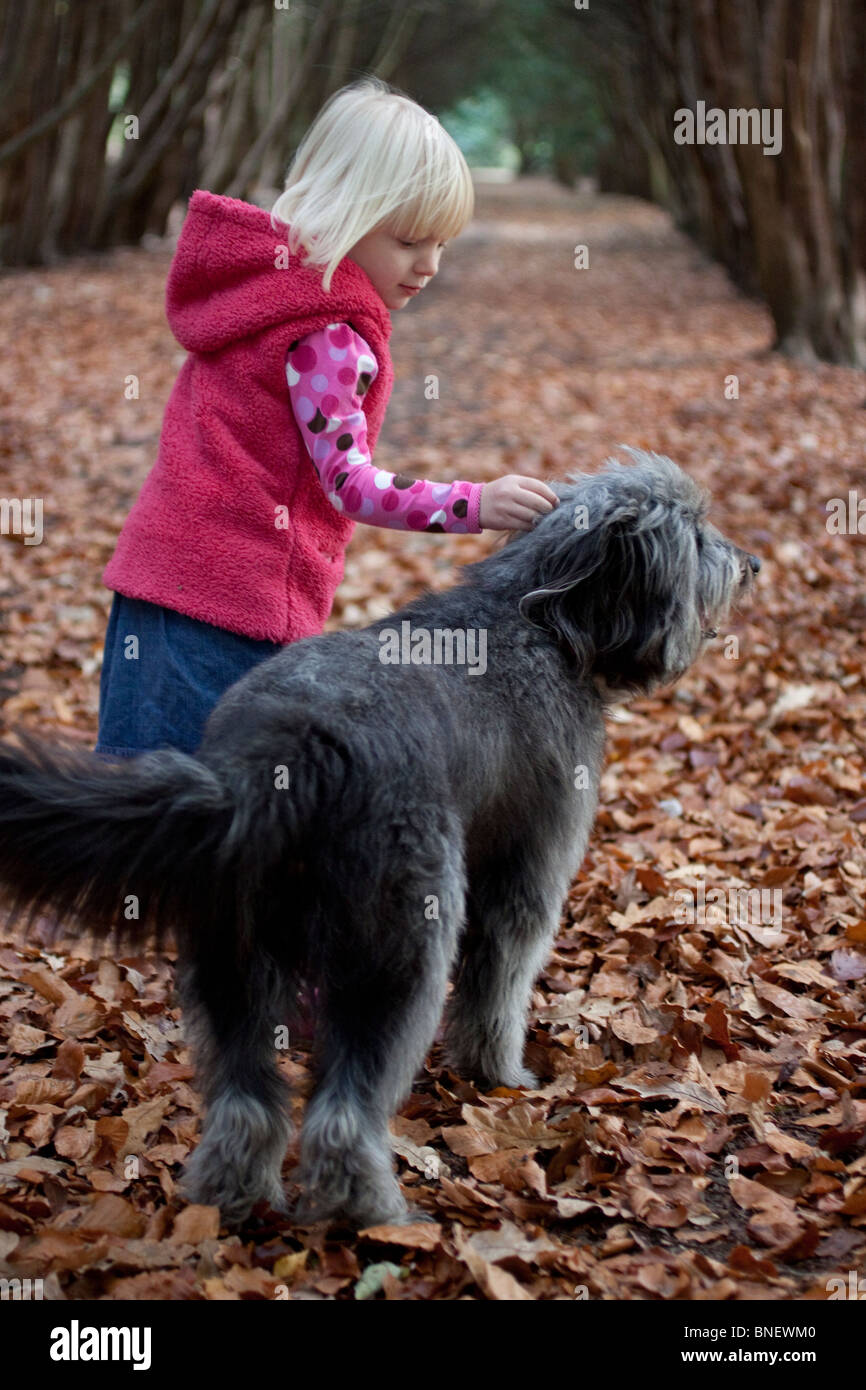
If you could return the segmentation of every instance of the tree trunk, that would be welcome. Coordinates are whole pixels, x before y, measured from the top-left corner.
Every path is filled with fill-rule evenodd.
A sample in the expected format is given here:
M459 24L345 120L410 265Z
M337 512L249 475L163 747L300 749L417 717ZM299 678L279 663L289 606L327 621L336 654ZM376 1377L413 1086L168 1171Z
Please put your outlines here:
M616 105L628 112L628 121L613 122L617 152L639 139L655 174L655 196L669 207L677 221L726 267L740 285L765 297L774 319L777 349L808 360L824 359L866 367L866 108L866 17L861 0L631 0L620 0L597 27L596 50L607 89L617 91ZM727 114L738 110L782 113L781 151L765 155L762 143L675 143L674 120L676 110L696 110L698 100Z

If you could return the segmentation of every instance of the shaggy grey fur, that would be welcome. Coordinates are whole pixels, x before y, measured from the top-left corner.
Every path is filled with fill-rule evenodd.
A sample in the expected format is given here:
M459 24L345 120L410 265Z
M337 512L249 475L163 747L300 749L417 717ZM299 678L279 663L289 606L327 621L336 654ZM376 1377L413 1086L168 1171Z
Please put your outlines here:
M419 598L380 623L294 643L236 683L214 710L195 758L171 751L145 755L121 769L32 746L0 751L0 879L17 891L19 906L52 902L95 929L135 937L117 906L132 891L142 899L141 934L174 928L179 942L181 994L206 1108L201 1142L187 1167L183 1191L193 1201L217 1204L228 1223L241 1222L258 1199L282 1205L281 1165L288 1136L287 1089L275 1066L275 1028L294 1018L303 992L317 989L314 1082L301 1133L298 1220L343 1217L360 1224L401 1221L411 1216L391 1164L388 1124L423 1063L446 1003L447 1061L480 1085L534 1086L522 1055L530 991L558 927L562 903L583 859L595 812L603 750L605 701L675 681L690 665L759 565L707 523L704 492L668 459L631 450L634 461L555 485L560 506L465 572L458 586ZM466 664L386 664L381 636L409 621L411 632L473 629L486 635L486 670Z

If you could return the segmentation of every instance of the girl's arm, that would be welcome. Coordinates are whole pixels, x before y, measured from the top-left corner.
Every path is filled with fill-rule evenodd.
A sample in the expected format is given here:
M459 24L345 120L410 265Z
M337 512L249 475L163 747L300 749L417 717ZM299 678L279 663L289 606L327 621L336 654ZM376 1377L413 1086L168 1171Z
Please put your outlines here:
M365 340L346 323L336 323L306 336L288 351L286 369L291 404L304 441L325 492L334 507L354 520L395 529L438 531L457 533L481 533L480 508L483 485L462 481L439 483L388 472L373 465L366 443L366 418L361 399L378 372L377 362Z

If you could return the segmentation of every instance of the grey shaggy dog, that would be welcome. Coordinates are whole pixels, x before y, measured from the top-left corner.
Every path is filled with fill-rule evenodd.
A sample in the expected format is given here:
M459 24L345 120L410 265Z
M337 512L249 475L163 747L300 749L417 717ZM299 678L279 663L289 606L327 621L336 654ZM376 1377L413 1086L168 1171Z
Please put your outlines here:
M285 1212L281 1168L290 1134L287 1085L275 1063L275 1029L297 1020L300 1001L315 988L314 1084L301 1132L298 1222L341 1217L359 1224L406 1221L411 1214L391 1165L388 1120L405 1097L445 1014L448 1065L481 1085L536 1086L522 1056L530 992L557 930L564 898L583 859L597 804L606 701L673 682L687 670L760 564L706 522L706 494L667 458L631 450L634 461L554 485L561 505L478 563L465 567L460 584L442 593L426 593L380 623L294 642L232 686L214 709L195 757L167 749L116 765L19 734L24 748L0 743L0 882L11 894L13 916L51 908L67 923L136 945L173 930L179 947L179 989L205 1107L202 1138L185 1171L182 1192L191 1201L218 1205L227 1224L241 1223L260 1199ZM486 636L486 665L384 662L388 629L468 631Z

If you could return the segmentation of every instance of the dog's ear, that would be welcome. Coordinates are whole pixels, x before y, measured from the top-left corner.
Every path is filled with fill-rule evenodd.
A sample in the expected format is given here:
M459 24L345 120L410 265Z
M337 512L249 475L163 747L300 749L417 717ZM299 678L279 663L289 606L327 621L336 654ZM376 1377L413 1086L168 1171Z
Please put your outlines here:
M703 628L696 600L698 565L695 520L667 497L656 496L650 481L633 468L609 474L599 474L562 493L560 507L545 520L546 544L539 547L538 586L523 596L519 611L534 624L554 631L562 643L573 653L581 676L601 676L610 687L642 692L677 678L699 654Z

